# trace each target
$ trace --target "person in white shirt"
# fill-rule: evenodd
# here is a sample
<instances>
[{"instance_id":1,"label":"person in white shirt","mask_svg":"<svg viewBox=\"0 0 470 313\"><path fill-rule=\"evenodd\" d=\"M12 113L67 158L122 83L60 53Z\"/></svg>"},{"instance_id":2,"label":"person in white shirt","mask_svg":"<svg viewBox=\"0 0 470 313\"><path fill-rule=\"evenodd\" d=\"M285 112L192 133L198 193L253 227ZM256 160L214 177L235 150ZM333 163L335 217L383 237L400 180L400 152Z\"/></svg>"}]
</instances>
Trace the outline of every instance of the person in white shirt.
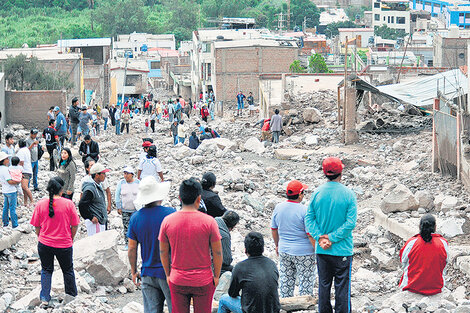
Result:
<instances>
[{"instance_id":1,"label":"person in white shirt","mask_svg":"<svg viewBox=\"0 0 470 313\"><path fill-rule=\"evenodd\" d=\"M101 115L104 121L104 131L106 131L109 117L110 117L110 113L108 109L108 107L106 107L101 110Z\"/></svg>"},{"instance_id":2,"label":"person in white shirt","mask_svg":"<svg viewBox=\"0 0 470 313\"><path fill-rule=\"evenodd\" d=\"M33 172L32 170L31 155L29 148L28 148L24 139L20 139L18 143L20 149L18 151L16 155L20 160L19 165L23 167L23 178L21 182L21 186L23 190L24 196L24 201L23 205L26 206L29 198L31 206L33 203L33 197L31 192L28 187L30 179L32 178Z\"/></svg>"},{"instance_id":3,"label":"person in white shirt","mask_svg":"<svg viewBox=\"0 0 470 313\"><path fill-rule=\"evenodd\" d=\"M16 185L19 183L12 180L8 168L9 163L8 154L2 151L0 153L0 183L2 186L2 192L4 197L3 208L3 212L2 217L3 227L9 226L9 221L11 218L12 226L15 229L18 225L18 218L16 213L17 199L17 194Z\"/></svg>"},{"instance_id":4,"label":"person in white shirt","mask_svg":"<svg viewBox=\"0 0 470 313\"><path fill-rule=\"evenodd\" d=\"M124 235L126 243L126 249L127 251L128 239L127 234L128 230L129 222L132 215L136 210L134 203L138 193L139 185L140 181L134 178L135 172L133 168L128 166L123 169L124 175L124 179L118 182L115 195L115 200L117 211L122 217L124 231Z\"/></svg>"},{"instance_id":5,"label":"person in white shirt","mask_svg":"<svg viewBox=\"0 0 470 313\"><path fill-rule=\"evenodd\" d=\"M156 146L150 146L146 158L142 160L139 164L138 171L138 179L140 180L147 176L154 176L159 183L164 181L161 164L156 157Z\"/></svg>"}]
</instances>

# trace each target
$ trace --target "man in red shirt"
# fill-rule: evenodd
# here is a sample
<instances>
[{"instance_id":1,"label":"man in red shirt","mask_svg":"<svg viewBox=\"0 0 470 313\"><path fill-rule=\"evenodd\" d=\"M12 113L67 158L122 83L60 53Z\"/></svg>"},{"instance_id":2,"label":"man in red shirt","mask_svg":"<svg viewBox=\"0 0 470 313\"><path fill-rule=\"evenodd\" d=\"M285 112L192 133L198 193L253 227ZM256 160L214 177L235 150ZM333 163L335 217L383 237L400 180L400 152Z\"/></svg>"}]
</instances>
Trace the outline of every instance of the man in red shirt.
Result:
<instances>
[{"instance_id":1,"label":"man in red shirt","mask_svg":"<svg viewBox=\"0 0 470 313\"><path fill-rule=\"evenodd\" d=\"M170 289L172 305L172 313L189 313L191 297L193 300L194 312L201 313L210 313L212 308L212 299L215 289L218 284L223 258L222 253L221 236L219 232L218 225L214 218L198 211L201 199L202 188L199 182L192 178L182 182L179 189L179 196L182 203L182 210L165 217L162 223L159 237L160 245L160 255ZM212 271L211 249L213 258L213 269ZM171 251L171 268L170 265L170 249Z\"/></svg>"}]
</instances>

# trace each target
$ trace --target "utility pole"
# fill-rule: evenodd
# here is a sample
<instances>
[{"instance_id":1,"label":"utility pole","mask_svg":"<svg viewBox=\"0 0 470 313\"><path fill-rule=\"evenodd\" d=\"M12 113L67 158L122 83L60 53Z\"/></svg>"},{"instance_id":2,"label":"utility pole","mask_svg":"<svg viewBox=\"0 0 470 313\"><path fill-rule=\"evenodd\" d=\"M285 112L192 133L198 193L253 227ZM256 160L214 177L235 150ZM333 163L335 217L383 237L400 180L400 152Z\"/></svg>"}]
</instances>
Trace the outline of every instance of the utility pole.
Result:
<instances>
[{"instance_id":1,"label":"utility pole","mask_svg":"<svg viewBox=\"0 0 470 313\"><path fill-rule=\"evenodd\" d=\"M284 20L285 16L285 13L284 15L281 11L281 13L277 14L278 18L278 28L280 32L281 35L284 28L285 18Z\"/></svg>"},{"instance_id":2,"label":"utility pole","mask_svg":"<svg viewBox=\"0 0 470 313\"><path fill-rule=\"evenodd\" d=\"M307 17L305 16L304 18L302 30L305 34L306 31L306 21Z\"/></svg>"},{"instance_id":3,"label":"utility pole","mask_svg":"<svg viewBox=\"0 0 470 313\"><path fill-rule=\"evenodd\" d=\"M290 28L290 13L291 15L290 10L290 0L287 0L287 30L291 29Z\"/></svg>"}]
</instances>

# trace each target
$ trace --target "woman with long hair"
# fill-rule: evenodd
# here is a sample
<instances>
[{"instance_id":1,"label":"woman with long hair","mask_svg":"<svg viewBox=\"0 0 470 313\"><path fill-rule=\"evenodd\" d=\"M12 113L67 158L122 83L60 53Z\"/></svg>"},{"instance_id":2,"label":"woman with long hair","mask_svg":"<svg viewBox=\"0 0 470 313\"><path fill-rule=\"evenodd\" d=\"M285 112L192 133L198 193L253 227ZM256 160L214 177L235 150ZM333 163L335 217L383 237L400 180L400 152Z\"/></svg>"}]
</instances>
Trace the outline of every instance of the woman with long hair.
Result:
<instances>
[{"instance_id":1,"label":"woman with long hair","mask_svg":"<svg viewBox=\"0 0 470 313\"><path fill-rule=\"evenodd\" d=\"M54 256L57 258L63 274L64 279L65 293L72 296L77 296L77 290L73 266L73 240L77 231L79 223L79 218L74 203L70 200L62 197L64 182L60 177L53 177L48 183L47 190L50 197L38 201L35 208L30 222L35 228L36 233L38 237L38 251L41 263L41 284L40 299L46 305L51 299L50 293L51 289L51 280L54 269Z\"/></svg>"},{"instance_id":2,"label":"woman with long hair","mask_svg":"<svg viewBox=\"0 0 470 313\"><path fill-rule=\"evenodd\" d=\"M162 171L162 167L160 162L157 158L157 151L155 146L150 146L147 152L147 156L140 161L138 168L138 172L137 179L140 180L147 176L154 176L158 182L163 182L164 180Z\"/></svg>"},{"instance_id":3,"label":"woman with long hair","mask_svg":"<svg viewBox=\"0 0 470 313\"><path fill-rule=\"evenodd\" d=\"M448 248L448 243L442 236L436 233L436 218L430 214L426 214L421 218L419 227L420 233L414 236L408 240L400 251L400 260L403 266L404 271L400 283L400 289L424 295L432 295L441 293L444 285L444 271L447 264Z\"/></svg>"},{"instance_id":4,"label":"woman with long hair","mask_svg":"<svg viewBox=\"0 0 470 313\"><path fill-rule=\"evenodd\" d=\"M64 182L64 188L63 197L71 200L73 196L75 179L76 171L76 165L73 160L71 150L68 148L63 148L61 152L61 159L58 171L58 175Z\"/></svg>"}]
</instances>

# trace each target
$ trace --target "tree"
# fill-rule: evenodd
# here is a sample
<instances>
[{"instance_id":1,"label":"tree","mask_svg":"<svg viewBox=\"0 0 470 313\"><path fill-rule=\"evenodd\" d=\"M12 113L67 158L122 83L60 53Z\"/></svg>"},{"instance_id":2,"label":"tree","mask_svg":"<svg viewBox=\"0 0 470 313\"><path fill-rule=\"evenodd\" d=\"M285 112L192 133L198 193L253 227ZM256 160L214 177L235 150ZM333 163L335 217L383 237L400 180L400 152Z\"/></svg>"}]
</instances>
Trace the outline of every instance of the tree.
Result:
<instances>
[{"instance_id":1,"label":"tree","mask_svg":"<svg viewBox=\"0 0 470 313\"><path fill-rule=\"evenodd\" d=\"M317 53L309 57L308 62L308 69L310 73L331 73L332 71L328 69L325 60L321 54Z\"/></svg>"},{"instance_id":2,"label":"tree","mask_svg":"<svg viewBox=\"0 0 470 313\"><path fill-rule=\"evenodd\" d=\"M168 26L168 31L175 34L176 41L187 40L191 39L192 32L198 28L200 17L200 6L193 0L165 0L164 6L170 15Z\"/></svg>"},{"instance_id":3,"label":"tree","mask_svg":"<svg viewBox=\"0 0 470 313\"><path fill-rule=\"evenodd\" d=\"M312 1L308 0L291 0L290 8L292 16L291 19L291 30L295 26L303 27L302 26L305 18L307 28L311 28L319 25L320 12L316 5Z\"/></svg>"},{"instance_id":4,"label":"tree","mask_svg":"<svg viewBox=\"0 0 470 313\"><path fill-rule=\"evenodd\" d=\"M10 88L18 90L56 90L69 89L73 87L73 83L68 80L65 74L59 72L51 73L46 71L35 57L28 59L26 55L21 54L15 57L10 56L2 63L5 71L5 79L8 80Z\"/></svg>"},{"instance_id":5,"label":"tree","mask_svg":"<svg viewBox=\"0 0 470 313\"><path fill-rule=\"evenodd\" d=\"M97 11L94 15L96 22L100 25L103 36L115 36L121 34L128 34L134 32L145 32L147 28L146 12L144 8L145 4L143 0L116 0L118 1L104 2L97 8Z\"/></svg>"},{"instance_id":6,"label":"tree","mask_svg":"<svg viewBox=\"0 0 470 313\"><path fill-rule=\"evenodd\" d=\"M399 38L403 38L407 35L406 31L403 30L393 29L385 25L381 25L383 26L375 26L374 29L374 35L379 36L383 39L388 39L395 40Z\"/></svg>"},{"instance_id":7,"label":"tree","mask_svg":"<svg viewBox=\"0 0 470 313\"><path fill-rule=\"evenodd\" d=\"M343 22L337 22L328 24L326 28L325 33L329 39L330 38L340 35L338 29L341 28L357 28L361 27L357 25L353 22L351 21L345 21Z\"/></svg>"},{"instance_id":8,"label":"tree","mask_svg":"<svg viewBox=\"0 0 470 313\"><path fill-rule=\"evenodd\" d=\"M289 69L291 73L304 73L306 72L305 68L301 65L299 60L294 60L292 64L290 65Z\"/></svg>"},{"instance_id":9,"label":"tree","mask_svg":"<svg viewBox=\"0 0 470 313\"><path fill-rule=\"evenodd\" d=\"M364 16L364 12L368 10L372 10L370 6L350 6L346 7L345 11L348 17L351 21L354 21L358 15L361 20Z\"/></svg>"}]
</instances>

